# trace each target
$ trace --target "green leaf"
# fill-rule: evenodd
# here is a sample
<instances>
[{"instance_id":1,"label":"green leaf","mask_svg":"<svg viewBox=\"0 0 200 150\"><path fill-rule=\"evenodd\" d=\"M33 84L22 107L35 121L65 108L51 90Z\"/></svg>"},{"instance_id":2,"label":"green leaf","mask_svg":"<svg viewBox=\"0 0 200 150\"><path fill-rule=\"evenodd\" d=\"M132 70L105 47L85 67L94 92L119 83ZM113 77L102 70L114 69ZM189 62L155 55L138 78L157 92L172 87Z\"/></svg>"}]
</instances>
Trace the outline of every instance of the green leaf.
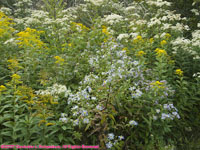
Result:
<instances>
[{"instance_id":1,"label":"green leaf","mask_svg":"<svg viewBox=\"0 0 200 150\"><path fill-rule=\"evenodd\" d=\"M114 116L111 114L109 114L109 117L116 123Z\"/></svg>"},{"instance_id":2,"label":"green leaf","mask_svg":"<svg viewBox=\"0 0 200 150\"><path fill-rule=\"evenodd\" d=\"M104 123L106 119L106 115L103 114L102 116L101 123L102 125Z\"/></svg>"},{"instance_id":3,"label":"green leaf","mask_svg":"<svg viewBox=\"0 0 200 150\"><path fill-rule=\"evenodd\" d=\"M12 105L10 104L3 106L0 111L1 114L4 110L4 109L8 108L12 108Z\"/></svg>"},{"instance_id":4,"label":"green leaf","mask_svg":"<svg viewBox=\"0 0 200 150\"><path fill-rule=\"evenodd\" d=\"M87 131L91 124L90 123L88 124L87 125L85 129L85 131Z\"/></svg>"},{"instance_id":5,"label":"green leaf","mask_svg":"<svg viewBox=\"0 0 200 150\"><path fill-rule=\"evenodd\" d=\"M63 139L63 134L62 133L58 135L58 136L60 143Z\"/></svg>"},{"instance_id":6,"label":"green leaf","mask_svg":"<svg viewBox=\"0 0 200 150\"><path fill-rule=\"evenodd\" d=\"M12 137L10 136L12 136L12 131L5 131L0 133L3 135L8 136Z\"/></svg>"},{"instance_id":7,"label":"green leaf","mask_svg":"<svg viewBox=\"0 0 200 150\"><path fill-rule=\"evenodd\" d=\"M5 126L11 128L13 128L13 122L9 121L2 124Z\"/></svg>"},{"instance_id":8,"label":"green leaf","mask_svg":"<svg viewBox=\"0 0 200 150\"><path fill-rule=\"evenodd\" d=\"M65 130L68 128L66 126L62 126L62 129Z\"/></svg>"}]
</instances>

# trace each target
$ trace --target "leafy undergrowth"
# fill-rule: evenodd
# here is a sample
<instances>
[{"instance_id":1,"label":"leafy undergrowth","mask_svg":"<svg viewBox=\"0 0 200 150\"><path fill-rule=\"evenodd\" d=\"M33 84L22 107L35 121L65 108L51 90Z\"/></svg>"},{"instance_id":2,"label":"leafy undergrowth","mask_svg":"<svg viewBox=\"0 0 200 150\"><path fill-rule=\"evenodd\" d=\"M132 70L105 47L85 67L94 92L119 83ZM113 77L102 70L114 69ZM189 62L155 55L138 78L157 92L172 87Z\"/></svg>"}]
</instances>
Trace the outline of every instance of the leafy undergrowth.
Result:
<instances>
[{"instance_id":1,"label":"leafy undergrowth","mask_svg":"<svg viewBox=\"0 0 200 150\"><path fill-rule=\"evenodd\" d=\"M8 8L2 7L0 13L0 107L0 144L6 145L99 145L101 149L126 150L151 150L194 149L199 148L200 114L199 108L200 86L200 56L200 21L196 25L198 30L191 31L191 38L187 38L183 35L190 31L190 27L186 25L187 19L182 17L174 11L169 10L172 3L160 0L138 1L125 4L116 0L85 1L81 4L65 9L63 0L44 0L41 8L33 9L31 0L23 1L18 0L15 5L14 15ZM199 15L198 10L192 10L195 15ZM27 13L22 14L22 10Z\"/></svg>"}]
</instances>

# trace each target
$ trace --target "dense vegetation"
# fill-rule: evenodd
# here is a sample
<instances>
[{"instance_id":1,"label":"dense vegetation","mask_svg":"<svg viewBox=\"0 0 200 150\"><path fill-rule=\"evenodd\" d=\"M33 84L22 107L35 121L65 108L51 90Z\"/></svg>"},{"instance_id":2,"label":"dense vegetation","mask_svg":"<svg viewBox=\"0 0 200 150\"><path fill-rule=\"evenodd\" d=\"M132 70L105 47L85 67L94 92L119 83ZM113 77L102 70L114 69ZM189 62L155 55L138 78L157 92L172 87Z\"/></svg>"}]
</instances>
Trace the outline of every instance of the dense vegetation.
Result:
<instances>
[{"instance_id":1,"label":"dense vegetation","mask_svg":"<svg viewBox=\"0 0 200 150\"><path fill-rule=\"evenodd\" d=\"M127 0L79 0L75 1L57 0L9 0L0 2L0 115L0 145L99 145L102 149L125 150L188 150L200 148L200 42L200 20L199 1L178 1L150 0L146 1L140 0L135 1Z\"/></svg>"}]
</instances>

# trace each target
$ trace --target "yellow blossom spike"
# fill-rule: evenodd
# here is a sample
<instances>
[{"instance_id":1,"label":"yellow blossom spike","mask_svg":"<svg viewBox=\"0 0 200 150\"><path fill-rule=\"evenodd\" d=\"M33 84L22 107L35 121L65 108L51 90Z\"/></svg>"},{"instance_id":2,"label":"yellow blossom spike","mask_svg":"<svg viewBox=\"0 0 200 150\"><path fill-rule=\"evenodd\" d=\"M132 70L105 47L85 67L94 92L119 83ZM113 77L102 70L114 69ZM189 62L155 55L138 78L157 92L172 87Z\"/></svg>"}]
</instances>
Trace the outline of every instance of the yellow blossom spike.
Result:
<instances>
[{"instance_id":1,"label":"yellow blossom spike","mask_svg":"<svg viewBox=\"0 0 200 150\"><path fill-rule=\"evenodd\" d=\"M162 56L167 55L167 52L165 50L158 48L155 50L157 56L159 57Z\"/></svg>"},{"instance_id":2,"label":"yellow blossom spike","mask_svg":"<svg viewBox=\"0 0 200 150\"><path fill-rule=\"evenodd\" d=\"M64 59L59 56L58 56L53 57L56 59L56 62L54 63L62 65L64 64Z\"/></svg>"},{"instance_id":3,"label":"yellow blossom spike","mask_svg":"<svg viewBox=\"0 0 200 150\"><path fill-rule=\"evenodd\" d=\"M27 27L25 31L22 31L16 34L18 36L17 40L20 42L16 43L21 47L25 46L30 47L35 47L40 48L44 46L44 44L40 39L40 34L44 32L42 31L38 31L34 29L28 28Z\"/></svg>"},{"instance_id":4,"label":"yellow blossom spike","mask_svg":"<svg viewBox=\"0 0 200 150\"><path fill-rule=\"evenodd\" d=\"M46 123L46 126L50 126L55 125L55 123Z\"/></svg>"},{"instance_id":5,"label":"yellow blossom spike","mask_svg":"<svg viewBox=\"0 0 200 150\"><path fill-rule=\"evenodd\" d=\"M146 54L144 51L138 51L136 54L136 56L142 56Z\"/></svg>"},{"instance_id":6,"label":"yellow blossom spike","mask_svg":"<svg viewBox=\"0 0 200 150\"><path fill-rule=\"evenodd\" d=\"M166 33L165 36L167 39L171 37L172 36L168 33Z\"/></svg>"},{"instance_id":7,"label":"yellow blossom spike","mask_svg":"<svg viewBox=\"0 0 200 150\"><path fill-rule=\"evenodd\" d=\"M176 69L175 74L180 75L178 76L182 76L183 75L183 71L180 69Z\"/></svg>"},{"instance_id":8,"label":"yellow blossom spike","mask_svg":"<svg viewBox=\"0 0 200 150\"><path fill-rule=\"evenodd\" d=\"M68 46L71 47L72 45L73 44L69 43Z\"/></svg>"},{"instance_id":9,"label":"yellow blossom spike","mask_svg":"<svg viewBox=\"0 0 200 150\"><path fill-rule=\"evenodd\" d=\"M163 46L167 44L167 41L166 40L162 40L160 43L162 47Z\"/></svg>"},{"instance_id":10,"label":"yellow blossom spike","mask_svg":"<svg viewBox=\"0 0 200 150\"><path fill-rule=\"evenodd\" d=\"M151 85L155 88L160 88L158 89L163 88L164 88L164 83L163 83L159 81L156 81L149 84Z\"/></svg>"},{"instance_id":11,"label":"yellow blossom spike","mask_svg":"<svg viewBox=\"0 0 200 150\"><path fill-rule=\"evenodd\" d=\"M14 79L20 79L22 77L17 74L13 74L12 77Z\"/></svg>"},{"instance_id":12,"label":"yellow blossom spike","mask_svg":"<svg viewBox=\"0 0 200 150\"><path fill-rule=\"evenodd\" d=\"M7 88L3 85L0 85L0 92L7 90L5 89Z\"/></svg>"},{"instance_id":13,"label":"yellow blossom spike","mask_svg":"<svg viewBox=\"0 0 200 150\"><path fill-rule=\"evenodd\" d=\"M151 44L154 42L154 38L150 38L149 41Z\"/></svg>"}]
</instances>

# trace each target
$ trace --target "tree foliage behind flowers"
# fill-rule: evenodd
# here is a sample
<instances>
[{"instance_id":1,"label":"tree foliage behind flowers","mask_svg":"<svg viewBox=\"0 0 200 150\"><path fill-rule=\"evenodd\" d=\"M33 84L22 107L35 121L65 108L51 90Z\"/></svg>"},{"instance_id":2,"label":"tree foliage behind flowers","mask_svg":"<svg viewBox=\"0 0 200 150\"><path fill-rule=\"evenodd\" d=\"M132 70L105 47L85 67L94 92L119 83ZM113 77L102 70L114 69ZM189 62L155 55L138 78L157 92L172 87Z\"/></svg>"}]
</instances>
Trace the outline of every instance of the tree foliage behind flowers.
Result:
<instances>
[{"instance_id":1,"label":"tree foliage behind flowers","mask_svg":"<svg viewBox=\"0 0 200 150\"><path fill-rule=\"evenodd\" d=\"M9 145L13 144L20 145L99 145L101 149L108 149L119 150L124 149L159 150L182 149L196 149L200 147L199 130L200 121L199 100L200 93L199 89L200 75L199 64L200 46L200 22L196 22L198 27L191 31L191 26L186 24L189 19L171 10L173 3L162 0L135 1L101 0L88 0L75 4L69 3L75 7L64 8L64 0L43 0L43 9L33 9L35 4L30 0L17 0L12 11L4 7L0 9L0 45L1 57L0 90L0 143ZM191 32L191 39L185 37L185 31ZM190 10L197 14L198 10ZM13 16L9 16L12 12L16 12Z\"/></svg>"}]
</instances>

